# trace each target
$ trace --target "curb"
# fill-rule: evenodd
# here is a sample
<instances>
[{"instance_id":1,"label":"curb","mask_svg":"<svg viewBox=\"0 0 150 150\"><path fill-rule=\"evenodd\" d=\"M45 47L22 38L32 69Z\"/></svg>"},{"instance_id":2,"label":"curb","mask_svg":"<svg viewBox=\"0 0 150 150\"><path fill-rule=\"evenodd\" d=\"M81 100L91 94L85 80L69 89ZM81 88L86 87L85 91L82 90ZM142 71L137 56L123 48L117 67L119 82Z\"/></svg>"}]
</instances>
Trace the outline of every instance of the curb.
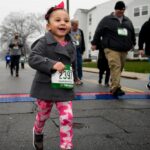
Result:
<instances>
[{"instance_id":1,"label":"curb","mask_svg":"<svg viewBox=\"0 0 150 150\"><path fill-rule=\"evenodd\" d=\"M121 77L125 78L132 79L136 80L140 78L137 77L135 76L132 77L132 76L121 75Z\"/></svg>"},{"instance_id":2,"label":"curb","mask_svg":"<svg viewBox=\"0 0 150 150\"><path fill-rule=\"evenodd\" d=\"M125 78L132 79L136 80L139 79L138 77L134 76L121 75L121 77ZM84 73L85 72L98 73L98 71L94 70L96 71L92 70L84 70L83 68Z\"/></svg>"}]
</instances>

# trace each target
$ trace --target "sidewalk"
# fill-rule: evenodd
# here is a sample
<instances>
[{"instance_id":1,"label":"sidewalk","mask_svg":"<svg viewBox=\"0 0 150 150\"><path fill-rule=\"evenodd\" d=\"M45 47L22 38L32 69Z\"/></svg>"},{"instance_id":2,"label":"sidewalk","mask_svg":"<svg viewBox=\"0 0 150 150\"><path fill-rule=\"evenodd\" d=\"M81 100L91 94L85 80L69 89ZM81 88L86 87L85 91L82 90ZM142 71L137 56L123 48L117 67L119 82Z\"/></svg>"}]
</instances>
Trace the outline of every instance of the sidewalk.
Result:
<instances>
[{"instance_id":1,"label":"sidewalk","mask_svg":"<svg viewBox=\"0 0 150 150\"><path fill-rule=\"evenodd\" d=\"M147 81L148 79L149 74L145 73L146 74L142 73L138 73L132 72L123 71L121 76L125 78L135 79L139 79L142 80ZM90 72L98 73L100 71L96 68L93 68L83 67L83 71Z\"/></svg>"}]
</instances>

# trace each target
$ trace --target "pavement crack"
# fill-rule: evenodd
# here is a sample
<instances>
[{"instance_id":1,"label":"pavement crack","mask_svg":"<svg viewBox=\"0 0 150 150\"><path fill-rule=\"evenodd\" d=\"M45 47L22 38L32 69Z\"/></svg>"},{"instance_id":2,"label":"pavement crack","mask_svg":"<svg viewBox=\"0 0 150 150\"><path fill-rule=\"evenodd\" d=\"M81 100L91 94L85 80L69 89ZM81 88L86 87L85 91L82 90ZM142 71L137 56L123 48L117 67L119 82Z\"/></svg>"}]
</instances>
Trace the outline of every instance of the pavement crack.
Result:
<instances>
[{"instance_id":1,"label":"pavement crack","mask_svg":"<svg viewBox=\"0 0 150 150\"><path fill-rule=\"evenodd\" d=\"M54 119L51 119L54 125L58 128L59 128L59 126L55 121Z\"/></svg>"},{"instance_id":2,"label":"pavement crack","mask_svg":"<svg viewBox=\"0 0 150 150\"><path fill-rule=\"evenodd\" d=\"M145 146L148 145L149 147L150 143L150 142L144 143L142 144L138 143L140 144L136 143L137 144L127 142L127 144L131 146L136 146L134 145L138 146L142 146L141 145Z\"/></svg>"},{"instance_id":3,"label":"pavement crack","mask_svg":"<svg viewBox=\"0 0 150 150\"><path fill-rule=\"evenodd\" d=\"M110 123L114 125L118 128L122 130L124 132L128 134L130 134L130 132L125 129L121 127L117 124L110 120L102 116L100 116L101 118Z\"/></svg>"},{"instance_id":4,"label":"pavement crack","mask_svg":"<svg viewBox=\"0 0 150 150\"><path fill-rule=\"evenodd\" d=\"M91 116L77 117L73 117L77 119L78 118L101 118L106 121L112 124L121 130L125 133L129 134L132 133L123 128L118 125L112 121L100 115L96 115L98 116ZM51 119L53 123L54 123L57 128L59 128L59 125L53 120L58 118L59 117L54 117L52 118Z\"/></svg>"},{"instance_id":5,"label":"pavement crack","mask_svg":"<svg viewBox=\"0 0 150 150\"><path fill-rule=\"evenodd\" d=\"M105 118L106 117L101 116L101 118L110 123L114 125L125 133L130 134L132 132L130 132L125 129L121 127L117 124L110 120Z\"/></svg>"},{"instance_id":6,"label":"pavement crack","mask_svg":"<svg viewBox=\"0 0 150 150\"><path fill-rule=\"evenodd\" d=\"M31 112L27 112L17 113L19 112L12 113L8 113L0 114L0 116L10 115L14 115L25 114L33 114L34 112L32 110Z\"/></svg>"},{"instance_id":7,"label":"pavement crack","mask_svg":"<svg viewBox=\"0 0 150 150\"><path fill-rule=\"evenodd\" d=\"M118 125L112 121L100 115L96 115L98 116L91 116L77 117L73 117L76 118L101 118L106 121L114 125L118 128L122 130L124 130L122 131L128 134L130 134L130 132L123 128Z\"/></svg>"}]
</instances>

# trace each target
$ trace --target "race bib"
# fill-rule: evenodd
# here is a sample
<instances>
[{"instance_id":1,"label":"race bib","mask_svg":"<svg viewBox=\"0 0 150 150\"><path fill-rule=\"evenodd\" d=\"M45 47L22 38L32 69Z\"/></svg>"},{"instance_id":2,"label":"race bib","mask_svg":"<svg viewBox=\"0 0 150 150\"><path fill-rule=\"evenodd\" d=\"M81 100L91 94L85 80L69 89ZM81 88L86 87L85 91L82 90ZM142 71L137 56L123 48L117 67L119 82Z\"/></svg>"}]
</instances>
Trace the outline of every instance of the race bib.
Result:
<instances>
[{"instance_id":1,"label":"race bib","mask_svg":"<svg viewBox=\"0 0 150 150\"><path fill-rule=\"evenodd\" d=\"M74 86L74 81L72 67L70 65L66 65L65 68L64 72L61 73L59 72L58 71L53 74L52 73L51 82L51 86L52 88L56 88L61 89L59 88L68 89L72 89Z\"/></svg>"},{"instance_id":2,"label":"race bib","mask_svg":"<svg viewBox=\"0 0 150 150\"><path fill-rule=\"evenodd\" d=\"M25 62L25 58L23 57L21 57L20 60L20 62Z\"/></svg>"},{"instance_id":3,"label":"race bib","mask_svg":"<svg viewBox=\"0 0 150 150\"><path fill-rule=\"evenodd\" d=\"M80 42L79 44L79 41L75 41L72 43L76 46L79 46Z\"/></svg>"},{"instance_id":4,"label":"race bib","mask_svg":"<svg viewBox=\"0 0 150 150\"><path fill-rule=\"evenodd\" d=\"M117 33L118 31L118 35L123 36L127 36L128 34L128 33L127 29L123 28L118 28Z\"/></svg>"}]
</instances>

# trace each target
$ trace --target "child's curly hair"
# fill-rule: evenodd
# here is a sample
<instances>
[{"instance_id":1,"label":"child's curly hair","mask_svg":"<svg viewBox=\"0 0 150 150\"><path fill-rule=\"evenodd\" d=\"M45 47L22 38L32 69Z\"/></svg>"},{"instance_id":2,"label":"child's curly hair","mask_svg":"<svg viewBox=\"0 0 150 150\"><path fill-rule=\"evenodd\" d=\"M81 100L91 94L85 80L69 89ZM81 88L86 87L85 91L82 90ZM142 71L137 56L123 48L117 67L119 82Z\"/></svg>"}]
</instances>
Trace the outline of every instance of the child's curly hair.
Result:
<instances>
[{"instance_id":1,"label":"child's curly hair","mask_svg":"<svg viewBox=\"0 0 150 150\"><path fill-rule=\"evenodd\" d=\"M48 21L49 19L50 14L54 11L54 7L51 7L47 12L45 15L45 20Z\"/></svg>"}]
</instances>

